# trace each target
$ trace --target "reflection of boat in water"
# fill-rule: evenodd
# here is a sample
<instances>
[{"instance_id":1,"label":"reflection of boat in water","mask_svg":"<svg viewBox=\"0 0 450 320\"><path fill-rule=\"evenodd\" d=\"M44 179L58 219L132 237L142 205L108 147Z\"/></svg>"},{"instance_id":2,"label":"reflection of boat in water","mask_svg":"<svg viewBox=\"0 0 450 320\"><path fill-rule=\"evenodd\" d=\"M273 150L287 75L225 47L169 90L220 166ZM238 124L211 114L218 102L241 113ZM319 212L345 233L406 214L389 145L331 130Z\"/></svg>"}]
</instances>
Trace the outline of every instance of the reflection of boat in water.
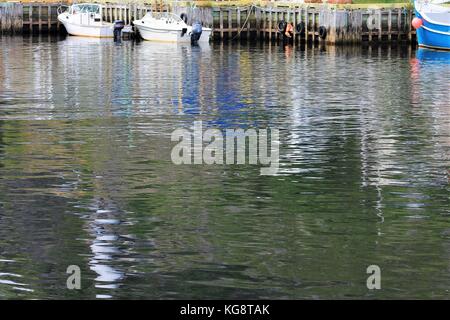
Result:
<instances>
[{"instance_id":1,"label":"reflection of boat in water","mask_svg":"<svg viewBox=\"0 0 450 320\"><path fill-rule=\"evenodd\" d=\"M205 98L209 97L209 108L214 105L212 97L215 93L210 88L214 87L211 75L211 46L206 43L200 43L197 47L185 43L143 42L137 44L134 49L135 57L134 63L140 67L133 71L133 78L140 81L134 81L134 95L141 98L133 101L137 105L141 106L134 111L140 113L147 113L186 112L190 110L197 110L206 105ZM175 109L167 109L170 105Z\"/></svg>"},{"instance_id":2,"label":"reflection of boat in water","mask_svg":"<svg viewBox=\"0 0 450 320\"><path fill-rule=\"evenodd\" d=\"M203 27L200 23L195 23L191 26L187 25L185 21L181 17L171 13L154 13L148 12L142 19L134 21L134 24L144 40L154 41L173 42L209 42L212 29Z\"/></svg>"},{"instance_id":3,"label":"reflection of boat in water","mask_svg":"<svg viewBox=\"0 0 450 320\"><path fill-rule=\"evenodd\" d=\"M419 48L416 53L416 57L420 60L425 61L436 61L445 62L450 64L450 52L446 51L442 51L434 50L426 48Z\"/></svg>"},{"instance_id":4,"label":"reflection of boat in water","mask_svg":"<svg viewBox=\"0 0 450 320\"><path fill-rule=\"evenodd\" d=\"M64 26L70 35L93 37L105 37L109 38L113 37L114 27L112 23L104 22L102 18L102 9L100 5L96 4L74 4L68 8L65 12L59 13L58 19Z\"/></svg>"},{"instance_id":5,"label":"reflection of boat in water","mask_svg":"<svg viewBox=\"0 0 450 320\"><path fill-rule=\"evenodd\" d=\"M92 254L89 260L89 268L97 274L95 281L95 287L99 289L113 290L119 287L125 276L124 272L117 267L117 258L127 253L119 248L122 239L117 233L116 228L120 227L121 222L118 217L117 209L112 207L107 206L105 200L101 199L90 209L93 209L92 218L88 220L87 226L87 230L93 238L90 242L90 247ZM108 294L97 294L96 298L113 298Z\"/></svg>"},{"instance_id":6,"label":"reflection of boat in water","mask_svg":"<svg viewBox=\"0 0 450 320\"><path fill-rule=\"evenodd\" d=\"M416 17L413 20L413 25L416 29L417 39L419 46L438 49L450 50L450 8L422 1L416 0L414 3Z\"/></svg>"},{"instance_id":7,"label":"reflection of boat in water","mask_svg":"<svg viewBox=\"0 0 450 320\"><path fill-rule=\"evenodd\" d=\"M66 37L62 41L65 45L78 46L82 46L101 45L105 45L105 44L109 46L115 44L109 38L105 38L85 37L68 37L70 36Z\"/></svg>"}]
</instances>

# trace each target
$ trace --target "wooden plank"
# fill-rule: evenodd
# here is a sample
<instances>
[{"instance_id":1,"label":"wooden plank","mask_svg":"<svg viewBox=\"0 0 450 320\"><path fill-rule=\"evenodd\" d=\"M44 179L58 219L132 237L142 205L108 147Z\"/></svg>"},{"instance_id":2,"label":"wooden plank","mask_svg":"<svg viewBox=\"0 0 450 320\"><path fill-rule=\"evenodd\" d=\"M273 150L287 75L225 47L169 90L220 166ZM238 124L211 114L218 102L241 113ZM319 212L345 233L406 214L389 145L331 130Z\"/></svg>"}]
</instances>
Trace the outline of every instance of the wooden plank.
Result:
<instances>
[{"instance_id":1,"label":"wooden plank","mask_svg":"<svg viewBox=\"0 0 450 320\"><path fill-rule=\"evenodd\" d=\"M259 8L255 8L256 22L256 35L257 39L260 39L260 34L261 18L261 10Z\"/></svg>"},{"instance_id":2,"label":"wooden plank","mask_svg":"<svg viewBox=\"0 0 450 320\"><path fill-rule=\"evenodd\" d=\"M249 10L251 9L247 9L247 11L246 11L248 19L247 20L247 39L250 39L250 32L251 24L251 20L250 18L252 17L248 16L252 13Z\"/></svg>"},{"instance_id":3,"label":"wooden plank","mask_svg":"<svg viewBox=\"0 0 450 320\"><path fill-rule=\"evenodd\" d=\"M389 9L388 14L388 22L387 20L388 26L387 26L388 28L388 41L391 42L392 38L392 11L393 10Z\"/></svg>"},{"instance_id":4,"label":"wooden plank","mask_svg":"<svg viewBox=\"0 0 450 320\"><path fill-rule=\"evenodd\" d=\"M295 29L296 23L296 11L295 8L292 12L292 20L291 22L293 26L293 33L292 38L293 36L293 43L295 46L296 36L296 27Z\"/></svg>"},{"instance_id":5,"label":"wooden plank","mask_svg":"<svg viewBox=\"0 0 450 320\"><path fill-rule=\"evenodd\" d=\"M237 22L238 34L235 36L240 38L239 31L240 29L241 31L241 11L239 7L237 9L237 14L236 12L237 16Z\"/></svg>"},{"instance_id":6,"label":"wooden plank","mask_svg":"<svg viewBox=\"0 0 450 320\"><path fill-rule=\"evenodd\" d=\"M267 24L267 12L264 8L263 11L263 38L265 41L267 33L266 31L268 30L266 30Z\"/></svg>"},{"instance_id":7,"label":"wooden plank","mask_svg":"<svg viewBox=\"0 0 450 320\"><path fill-rule=\"evenodd\" d=\"M275 32L274 30L276 39L278 42L279 36L278 30L279 16L280 12L277 10L276 9L275 16Z\"/></svg>"},{"instance_id":8,"label":"wooden plank","mask_svg":"<svg viewBox=\"0 0 450 320\"><path fill-rule=\"evenodd\" d=\"M29 29L32 34L33 30L33 5L30 5L29 8L29 27L30 25Z\"/></svg>"},{"instance_id":9,"label":"wooden plank","mask_svg":"<svg viewBox=\"0 0 450 320\"><path fill-rule=\"evenodd\" d=\"M222 8L219 12L219 22L220 28L219 26L220 32L220 39L223 39L224 38L223 25L223 13Z\"/></svg>"},{"instance_id":10,"label":"wooden plank","mask_svg":"<svg viewBox=\"0 0 450 320\"><path fill-rule=\"evenodd\" d=\"M296 23L298 24L302 22L302 8L299 8L298 10L297 19ZM301 40L301 34L298 34L297 37L298 38L297 40L300 44ZM296 29L296 26L295 27Z\"/></svg>"},{"instance_id":11,"label":"wooden plank","mask_svg":"<svg viewBox=\"0 0 450 320\"><path fill-rule=\"evenodd\" d=\"M51 29L51 23L52 21L51 16L52 18L51 11L52 13L51 6L51 5L48 5L47 8L47 26L49 33Z\"/></svg>"},{"instance_id":12,"label":"wooden plank","mask_svg":"<svg viewBox=\"0 0 450 320\"><path fill-rule=\"evenodd\" d=\"M228 23L228 39L232 39L232 10L230 9L229 8L227 13Z\"/></svg>"},{"instance_id":13,"label":"wooden plank","mask_svg":"<svg viewBox=\"0 0 450 320\"><path fill-rule=\"evenodd\" d=\"M56 18L56 28L58 33L60 30L60 24L61 24L59 20Z\"/></svg>"},{"instance_id":14,"label":"wooden plank","mask_svg":"<svg viewBox=\"0 0 450 320\"><path fill-rule=\"evenodd\" d=\"M42 7L39 3L38 8L38 28L40 34L42 31Z\"/></svg>"},{"instance_id":15,"label":"wooden plank","mask_svg":"<svg viewBox=\"0 0 450 320\"><path fill-rule=\"evenodd\" d=\"M317 11L313 10L312 15L312 41L315 42L316 40L316 12Z\"/></svg>"},{"instance_id":16,"label":"wooden plank","mask_svg":"<svg viewBox=\"0 0 450 320\"><path fill-rule=\"evenodd\" d=\"M308 7L306 7L305 10L305 40L308 41L308 35L309 31L308 33L309 18Z\"/></svg>"},{"instance_id":17,"label":"wooden plank","mask_svg":"<svg viewBox=\"0 0 450 320\"><path fill-rule=\"evenodd\" d=\"M412 19L412 11L410 10L408 10L408 14L407 16L408 18L406 22L407 24L408 40L410 43L412 39L412 25L411 27Z\"/></svg>"},{"instance_id":18,"label":"wooden plank","mask_svg":"<svg viewBox=\"0 0 450 320\"><path fill-rule=\"evenodd\" d=\"M382 38L382 11L380 10L378 10L378 41L381 42Z\"/></svg>"},{"instance_id":19,"label":"wooden plank","mask_svg":"<svg viewBox=\"0 0 450 320\"><path fill-rule=\"evenodd\" d=\"M272 9L270 9L269 14L269 40L272 40L272 30L273 16Z\"/></svg>"}]
</instances>

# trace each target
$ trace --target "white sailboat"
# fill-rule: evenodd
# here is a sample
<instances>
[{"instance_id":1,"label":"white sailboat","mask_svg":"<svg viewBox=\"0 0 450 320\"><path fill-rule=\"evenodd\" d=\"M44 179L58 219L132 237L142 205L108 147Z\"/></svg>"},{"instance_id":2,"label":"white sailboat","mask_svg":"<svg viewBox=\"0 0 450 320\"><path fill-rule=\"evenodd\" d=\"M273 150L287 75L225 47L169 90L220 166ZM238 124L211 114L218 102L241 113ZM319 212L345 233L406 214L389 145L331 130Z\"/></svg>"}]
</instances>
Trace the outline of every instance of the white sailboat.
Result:
<instances>
[{"instance_id":1,"label":"white sailboat","mask_svg":"<svg viewBox=\"0 0 450 320\"><path fill-rule=\"evenodd\" d=\"M191 26L187 25L185 21L178 16L172 13L162 12L164 13L154 13L148 12L142 19L133 21L135 26L144 40L170 42L208 42L211 35L212 29L204 27L199 23L195 23Z\"/></svg>"}]
</instances>

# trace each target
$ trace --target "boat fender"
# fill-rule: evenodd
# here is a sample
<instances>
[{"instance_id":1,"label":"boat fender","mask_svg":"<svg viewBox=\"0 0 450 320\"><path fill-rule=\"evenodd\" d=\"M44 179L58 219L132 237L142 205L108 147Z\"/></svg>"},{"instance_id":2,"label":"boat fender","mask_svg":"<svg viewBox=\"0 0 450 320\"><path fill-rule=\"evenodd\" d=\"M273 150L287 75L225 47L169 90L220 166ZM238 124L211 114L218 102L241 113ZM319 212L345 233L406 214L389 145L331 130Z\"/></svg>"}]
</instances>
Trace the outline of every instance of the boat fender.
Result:
<instances>
[{"instance_id":1,"label":"boat fender","mask_svg":"<svg viewBox=\"0 0 450 320\"><path fill-rule=\"evenodd\" d=\"M325 39L327 35L327 30L324 26L320 26L319 29L319 36L321 39Z\"/></svg>"},{"instance_id":2,"label":"boat fender","mask_svg":"<svg viewBox=\"0 0 450 320\"><path fill-rule=\"evenodd\" d=\"M305 30L305 24L302 22L301 22L297 24L296 27L296 32L300 34L303 34Z\"/></svg>"},{"instance_id":3,"label":"boat fender","mask_svg":"<svg viewBox=\"0 0 450 320\"><path fill-rule=\"evenodd\" d=\"M287 23L283 20L281 20L278 24L278 32L282 33L283 34L284 34L287 26Z\"/></svg>"},{"instance_id":4,"label":"boat fender","mask_svg":"<svg viewBox=\"0 0 450 320\"><path fill-rule=\"evenodd\" d=\"M290 23L288 23L285 29L285 36L289 38L291 38L294 31L294 28L292 24Z\"/></svg>"},{"instance_id":5,"label":"boat fender","mask_svg":"<svg viewBox=\"0 0 450 320\"><path fill-rule=\"evenodd\" d=\"M185 13L181 13L180 17L186 24L188 20L187 14Z\"/></svg>"},{"instance_id":6,"label":"boat fender","mask_svg":"<svg viewBox=\"0 0 450 320\"><path fill-rule=\"evenodd\" d=\"M421 19L417 17L415 17L412 21L412 25L415 29L419 29L423 24L423 23L422 19Z\"/></svg>"}]
</instances>

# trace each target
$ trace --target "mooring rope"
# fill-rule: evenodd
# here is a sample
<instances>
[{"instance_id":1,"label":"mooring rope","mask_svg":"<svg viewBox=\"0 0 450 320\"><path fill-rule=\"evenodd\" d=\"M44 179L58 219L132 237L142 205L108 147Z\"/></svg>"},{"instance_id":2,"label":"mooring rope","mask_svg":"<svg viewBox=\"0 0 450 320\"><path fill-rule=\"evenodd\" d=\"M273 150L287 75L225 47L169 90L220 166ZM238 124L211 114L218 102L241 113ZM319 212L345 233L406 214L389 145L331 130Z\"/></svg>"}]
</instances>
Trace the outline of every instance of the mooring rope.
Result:
<instances>
[{"instance_id":1,"label":"mooring rope","mask_svg":"<svg viewBox=\"0 0 450 320\"><path fill-rule=\"evenodd\" d=\"M255 5L251 5L249 9L248 8L248 13L245 21L244 22L244 23L241 28L238 32L231 40L232 41L236 39L240 34L245 27L248 21L252 11L254 10L252 9L257 7Z\"/></svg>"}]
</instances>

